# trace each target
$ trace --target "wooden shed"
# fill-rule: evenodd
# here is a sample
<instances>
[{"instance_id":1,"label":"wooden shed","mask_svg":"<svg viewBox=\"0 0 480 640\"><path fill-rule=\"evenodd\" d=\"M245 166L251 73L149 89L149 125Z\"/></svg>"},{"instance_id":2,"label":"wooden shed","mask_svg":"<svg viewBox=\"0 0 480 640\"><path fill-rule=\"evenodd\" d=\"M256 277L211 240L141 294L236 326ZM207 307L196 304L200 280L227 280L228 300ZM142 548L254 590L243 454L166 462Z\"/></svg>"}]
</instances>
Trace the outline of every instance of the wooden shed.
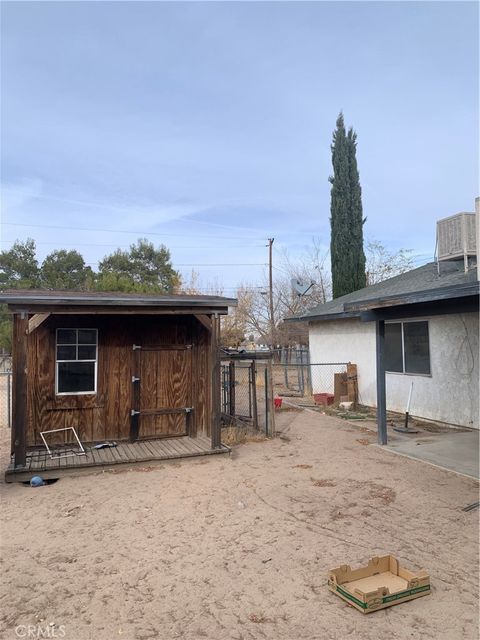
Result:
<instances>
[{"instance_id":1,"label":"wooden shed","mask_svg":"<svg viewBox=\"0 0 480 640\"><path fill-rule=\"evenodd\" d=\"M220 319L236 301L222 297L175 295L158 296L85 292L13 291L0 293L0 302L7 304L13 315L13 370L12 461L6 475L31 475L34 471L47 473L60 469L130 462L226 451L220 441L220 382L218 352ZM60 446L77 445L73 431L67 427L73 427L88 454L81 456L50 457L47 453L42 433L58 429L64 430L48 434L48 442ZM116 448L95 449L94 444L116 442Z\"/></svg>"}]
</instances>

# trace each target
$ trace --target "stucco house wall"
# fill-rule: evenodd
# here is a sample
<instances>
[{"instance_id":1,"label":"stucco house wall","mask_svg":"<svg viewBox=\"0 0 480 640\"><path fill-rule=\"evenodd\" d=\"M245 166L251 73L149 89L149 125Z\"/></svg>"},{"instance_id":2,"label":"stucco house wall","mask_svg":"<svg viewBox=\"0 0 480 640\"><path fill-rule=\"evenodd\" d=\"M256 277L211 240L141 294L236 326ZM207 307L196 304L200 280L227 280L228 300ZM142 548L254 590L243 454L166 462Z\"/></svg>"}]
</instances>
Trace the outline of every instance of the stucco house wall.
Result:
<instances>
[{"instance_id":1,"label":"stucco house wall","mask_svg":"<svg viewBox=\"0 0 480 640\"><path fill-rule=\"evenodd\" d=\"M479 429L479 317L477 313L466 313L410 319L415 321L428 320L429 328L431 376L422 375L387 373L386 380L387 410L405 412L410 386L413 380L414 386L410 411L411 415L456 425ZM371 322L361 322L357 319L346 319L334 321L311 322L309 330L311 362L329 362L350 361L358 365L358 377L359 401L368 406L376 406L376 364L375 325Z\"/></svg>"},{"instance_id":2,"label":"stucco house wall","mask_svg":"<svg viewBox=\"0 0 480 640\"><path fill-rule=\"evenodd\" d=\"M347 319L309 323L310 363L333 362L351 362L357 364L359 400L361 404L369 406L376 406L376 360L375 351L376 347L375 328L374 323L362 323L357 319ZM318 378L313 370L312 377L313 392L333 392L333 379L330 388L314 388Z\"/></svg>"}]
</instances>

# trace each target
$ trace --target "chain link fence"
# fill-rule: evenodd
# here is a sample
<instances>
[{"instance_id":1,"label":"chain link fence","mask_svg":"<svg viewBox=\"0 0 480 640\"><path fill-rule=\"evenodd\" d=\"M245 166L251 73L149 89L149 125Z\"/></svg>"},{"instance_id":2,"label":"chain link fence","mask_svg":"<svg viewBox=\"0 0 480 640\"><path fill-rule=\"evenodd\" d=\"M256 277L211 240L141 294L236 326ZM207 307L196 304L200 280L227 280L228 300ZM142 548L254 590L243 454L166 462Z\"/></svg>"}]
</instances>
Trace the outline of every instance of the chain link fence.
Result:
<instances>
[{"instance_id":1,"label":"chain link fence","mask_svg":"<svg viewBox=\"0 0 480 640\"><path fill-rule=\"evenodd\" d=\"M267 436L274 436L273 394L272 383L272 369L270 360L253 359L247 357L222 359L221 366L221 388L222 392L221 401L222 422L225 427L239 427L262 433Z\"/></svg>"},{"instance_id":2,"label":"chain link fence","mask_svg":"<svg viewBox=\"0 0 480 640\"><path fill-rule=\"evenodd\" d=\"M346 383L348 362L327 362L311 363L308 348L283 348L275 351L273 361L273 371L274 391L276 395L288 397L312 397L323 394L332 395L339 394Z\"/></svg>"},{"instance_id":3,"label":"chain link fence","mask_svg":"<svg viewBox=\"0 0 480 640\"><path fill-rule=\"evenodd\" d=\"M0 356L0 427L11 427L12 413L12 372L11 374L12 361L10 356Z\"/></svg>"}]
</instances>

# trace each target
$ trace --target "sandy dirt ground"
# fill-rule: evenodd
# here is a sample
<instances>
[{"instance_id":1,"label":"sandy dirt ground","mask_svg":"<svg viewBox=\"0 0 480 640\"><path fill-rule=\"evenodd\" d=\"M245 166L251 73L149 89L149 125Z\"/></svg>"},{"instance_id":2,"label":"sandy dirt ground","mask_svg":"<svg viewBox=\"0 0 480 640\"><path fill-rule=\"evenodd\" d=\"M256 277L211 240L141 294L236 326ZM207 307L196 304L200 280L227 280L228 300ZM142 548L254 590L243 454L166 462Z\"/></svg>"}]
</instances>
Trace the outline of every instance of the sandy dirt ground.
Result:
<instances>
[{"instance_id":1,"label":"sandy dirt ground","mask_svg":"<svg viewBox=\"0 0 480 640\"><path fill-rule=\"evenodd\" d=\"M231 457L223 456L186 461L149 469L66 478L43 488L1 483L2 521L1 638L36 637L64 637L70 640L214 639L287 639L415 639L476 640L478 636L478 511L466 513L460 509L478 499L478 485L472 480L369 446L372 436L334 418L306 411L282 415L283 434L272 441L249 443L236 447ZM343 563L358 564L383 553L393 553L407 566L431 572L432 595L364 616L328 591L325 578L329 569ZM27 637L28 626L38 631ZM4 465L9 450L4 445Z\"/></svg>"}]
</instances>

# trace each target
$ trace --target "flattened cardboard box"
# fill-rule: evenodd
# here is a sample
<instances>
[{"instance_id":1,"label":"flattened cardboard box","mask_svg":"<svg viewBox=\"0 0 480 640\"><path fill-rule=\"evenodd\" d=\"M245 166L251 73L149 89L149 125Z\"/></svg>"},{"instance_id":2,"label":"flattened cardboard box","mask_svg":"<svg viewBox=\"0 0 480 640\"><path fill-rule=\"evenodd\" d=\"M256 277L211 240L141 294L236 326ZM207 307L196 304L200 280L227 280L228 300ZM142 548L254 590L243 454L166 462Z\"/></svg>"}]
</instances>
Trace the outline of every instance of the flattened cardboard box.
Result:
<instances>
[{"instance_id":1,"label":"flattened cardboard box","mask_svg":"<svg viewBox=\"0 0 480 640\"><path fill-rule=\"evenodd\" d=\"M328 582L329 589L351 605L364 613L368 613L423 596L430 594L430 577L425 571L413 572L401 567L399 562L392 554L380 557L374 557L369 560L367 566L352 570L349 565L343 565L330 571Z\"/></svg>"}]
</instances>

